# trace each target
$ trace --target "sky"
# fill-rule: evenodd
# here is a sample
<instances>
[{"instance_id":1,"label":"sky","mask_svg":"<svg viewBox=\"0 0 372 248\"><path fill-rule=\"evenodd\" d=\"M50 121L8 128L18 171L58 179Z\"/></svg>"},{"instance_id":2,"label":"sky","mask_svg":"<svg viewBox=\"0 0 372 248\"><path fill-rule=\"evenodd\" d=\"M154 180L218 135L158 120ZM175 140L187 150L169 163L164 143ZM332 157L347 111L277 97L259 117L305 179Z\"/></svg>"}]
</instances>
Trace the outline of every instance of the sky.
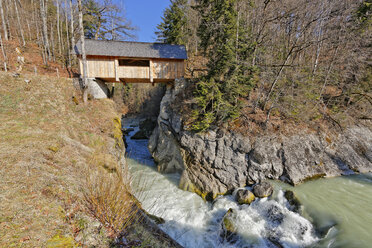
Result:
<instances>
[{"instance_id":1,"label":"sky","mask_svg":"<svg viewBox=\"0 0 372 248\"><path fill-rule=\"evenodd\" d=\"M137 41L146 42L152 42L156 41L156 35L154 34L157 25L161 22L161 18L166 7L168 7L170 3L170 0L115 0L120 6L124 7L126 13L126 17L139 29L135 32L137 36Z\"/></svg>"}]
</instances>

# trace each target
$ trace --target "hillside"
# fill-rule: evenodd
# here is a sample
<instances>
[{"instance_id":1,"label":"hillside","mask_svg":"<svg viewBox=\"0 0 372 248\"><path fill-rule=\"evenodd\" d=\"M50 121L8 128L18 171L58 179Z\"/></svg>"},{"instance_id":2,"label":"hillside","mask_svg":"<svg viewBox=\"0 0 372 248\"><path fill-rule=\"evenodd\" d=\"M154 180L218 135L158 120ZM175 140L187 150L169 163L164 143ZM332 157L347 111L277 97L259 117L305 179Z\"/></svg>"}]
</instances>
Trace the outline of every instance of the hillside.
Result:
<instances>
[{"instance_id":1,"label":"hillside","mask_svg":"<svg viewBox=\"0 0 372 248\"><path fill-rule=\"evenodd\" d=\"M129 179L124 170L125 161L120 119L115 110L114 102L110 100L91 101L86 105L79 103L80 97L74 88L71 80L63 78L58 79L53 77L25 75L15 78L9 73L0 73L0 158L0 247L67 247L84 246L107 247L119 234L121 227L131 227L130 238L124 240L123 247L142 244L145 240L152 247L158 247L158 243L169 242L152 236L149 226L135 222L141 216L136 202L129 192Z\"/></svg>"}]
</instances>

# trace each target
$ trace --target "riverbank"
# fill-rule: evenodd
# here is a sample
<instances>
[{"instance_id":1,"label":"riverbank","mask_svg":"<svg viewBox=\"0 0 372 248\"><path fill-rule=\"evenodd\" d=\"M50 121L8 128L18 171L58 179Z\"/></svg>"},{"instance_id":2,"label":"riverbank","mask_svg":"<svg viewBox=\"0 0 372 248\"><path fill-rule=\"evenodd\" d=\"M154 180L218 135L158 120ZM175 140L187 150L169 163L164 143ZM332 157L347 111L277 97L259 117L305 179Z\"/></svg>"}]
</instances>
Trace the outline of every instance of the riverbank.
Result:
<instances>
[{"instance_id":1,"label":"riverbank","mask_svg":"<svg viewBox=\"0 0 372 248\"><path fill-rule=\"evenodd\" d=\"M108 247L114 245L118 247L128 247L138 245L157 247L177 247L151 224L142 214L142 210L130 192L129 180L126 170L125 147L122 137L120 116L115 109L115 103L109 99L89 101L86 105L82 103L80 93L74 89L71 79L23 74L19 75L0 72L0 226L0 247ZM125 231L121 232L124 225Z\"/></svg>"}]
</instances>

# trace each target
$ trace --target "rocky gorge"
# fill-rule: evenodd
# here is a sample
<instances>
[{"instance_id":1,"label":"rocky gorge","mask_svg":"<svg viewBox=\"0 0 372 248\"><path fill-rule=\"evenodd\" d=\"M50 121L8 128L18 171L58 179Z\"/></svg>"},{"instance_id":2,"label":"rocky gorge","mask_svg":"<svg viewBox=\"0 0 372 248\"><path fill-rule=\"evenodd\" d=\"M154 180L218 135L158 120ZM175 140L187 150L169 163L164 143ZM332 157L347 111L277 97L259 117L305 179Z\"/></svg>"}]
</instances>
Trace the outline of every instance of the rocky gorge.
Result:
<instances>
[{"instance_id":1,"label":"rocky gorge","mask_svg":"<svg viewBox=\"0 0 372 248\"><path fill-rule=\"evenodd\" d=\"M203 133L196 133L188 130L184 126L181 114L171 109L177 100L177 95L187 87L188 82L184 79L178 79L174 86L168 88L162 100L157 125L149 140L149 149L157 164L159 172L168 173L177 172L181 174L179 185L181 189L197 193L207 200L212 200L218 196L231 192L237 188L255 184L267 179L273 179L296 185L313 178L324 177L331 177L356 173L366 173L372 171L372 132L369 126L363 125L353 126L336 135L332 135L322 132L312 132L304 130L293 135L273 134L266 134L255 138L244 136L235 132L220 128L211 129Z\"/></svg>"}]
</instances>

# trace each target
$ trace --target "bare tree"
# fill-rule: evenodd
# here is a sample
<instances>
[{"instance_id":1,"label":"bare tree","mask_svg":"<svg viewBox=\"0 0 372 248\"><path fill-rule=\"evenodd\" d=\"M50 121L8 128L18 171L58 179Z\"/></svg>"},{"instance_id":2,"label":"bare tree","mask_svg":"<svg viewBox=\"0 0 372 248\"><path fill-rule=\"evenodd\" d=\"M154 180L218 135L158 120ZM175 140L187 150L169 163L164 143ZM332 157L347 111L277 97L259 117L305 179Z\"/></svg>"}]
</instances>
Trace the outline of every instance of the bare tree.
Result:
<instances>
[{"instance_id":1,"label":"bare tree","mask_svg":"<svg viewBox=\"0 0 372 248\"><path fill-rule=\"evenodd\" d=\"M70 26L71 42L71 49L72 51L75 45L74 28L74 17L73 4L73 0L71 0L69 1L70 9Z\"/></svg>"},{"instance_id":2,"label":"bare tree","mask_svg":"<svg viewBox=\"0 0 372 248\"><path fill-rule=\"evenodd\" d=\"M7 62L6 64L7 59L5 50L4 45L2 39L1 32L0 35L0 44L2 51L4 62L3 61L4 65L4 70L7 71Z\"/></svg>"},{"instance_id":3,"label":"bare tree","mask_svg":"<svg viewBox=\"0 0 372 248\"><path fill-rule=\"evenodd\" d=\"M60 55L62 51L61 46L61 40L60 23L60 7L59 0L56 0L56 8L57 12L56 14L57 20L56 29L57 27L58 43L58 49Z\"/></svg>"},{"instance_id":4,"label":"bare tree","mask_svg":"<svg viewBox=\"0 0 372 248\"><path fill-rule=\"evenodd\" d=\"M83 100L86 104L88 96L87 86L88 88L87 81L87 64L85 48L85 39L83 21L83 12L81 0L78 0L79 20L80 39L81 45L81 53L83 66L82 70L83 88Z\"/></svg>"},{"instance_id":5,"label":"bare tree","mask_svg":"<svg viewBox=\"0 0 372 248\"><path fill-rule=\"evenodd\" d=\"M70 53L71 49L70 44L69 29L68 24L69 23L68 20L68 15L67 13L68 9L67 0L64 1L65 5L65 22L66 28L65 26L66 32L66 37L67 45L67 49L66 49L68 61L67 61L69 69L71 66L71 57Z\"/></svg>"},{"instance_id":6,"label":"bare tree","mask_svg":"<svg viewBox=\"0 0 372 248\"><path fill-rule=\"evenodd\" d=\"M23 28L21 24L19 13L17 5L17 0L14 0L14 5L17 19L19 31L20 31L22 41L22 45L25 46L26 44L24 36L24 33Z\"/></svg>"},{"instance_id":7,"label":"bare tree","mask_svg":"<svg viewBox=\"0 0 372 248\"><path fill-rule=\"evenodd\" d=\"M45 52L47 57L50 62L51 59L51 54L48 37L47 18L46 13L47 5L47 1L49 0L40 0L40 13L42 21L42 25L43 43Z\"/></svg>"},{"instance_id":8,"label":"bare tree","mask_svg":"<svg viewBox=\"0 0 372 248\"><path fill-rule=\"evenodd\" d=\"M4 39L7 40L8 40L8 33L7 29L6 24L4 13L3 6L3 0L0 0L0 10L2 22L3 31L4 33Z\"/></svg>"},{"instance_id":9,"label":"bare tree","mask_svg":"<svg viewBox=\"0 0 372 248\"><path fill-rule=\"evenodd\" d=\"M11 39L12 35L10 25L10 19L12 15L10 8L11 0L5 0L8 2L4 5L6 6L6 9L5 13L7 17L6 16L7 27L8 35L8 39Z\"/></svg>"}]
</instances>

